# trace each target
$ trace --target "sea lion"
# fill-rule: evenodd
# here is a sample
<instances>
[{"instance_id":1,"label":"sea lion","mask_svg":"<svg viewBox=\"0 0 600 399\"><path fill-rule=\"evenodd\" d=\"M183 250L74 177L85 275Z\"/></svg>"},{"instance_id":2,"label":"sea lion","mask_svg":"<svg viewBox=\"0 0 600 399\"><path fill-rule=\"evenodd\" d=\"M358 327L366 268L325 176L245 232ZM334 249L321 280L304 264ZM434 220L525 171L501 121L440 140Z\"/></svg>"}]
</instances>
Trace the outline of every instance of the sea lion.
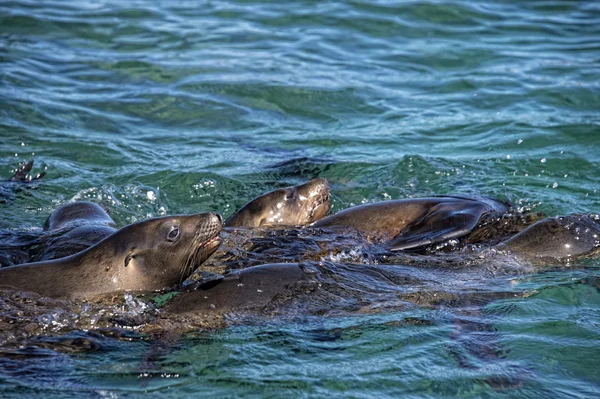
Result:
<instances>
[{"instance_id":1,"label":"sea lion","mask_svg":"<svg viewBox=\"0 0 600 399\"><path fill-rule=\"evenodd\" d=\"M262 195L249 202L225 222L227 227L243 227L298 226L309 224L323 217L329 211L329 185L325 179L314 179L304 184L276 190ZM65 204L55 210L48 218L44 224L44 229L47 233L41 237L41 243L29 250L30 261L44 261L68 256L79 252L98 242L115 232L115 223L105 210L99 204L83 201L78 201Z\"/></svg>"},{"instance_id":2,"label":"sea lion","mask_svg":"<svg viewBox=\"0 0 600 399\"><path fill-rule=\"evenodd\" d=\"M537 222L497 246L498 249L508 249L518 257L534 261L555 260L572 260L578 257L596 254L600 249L600 224L598 216L580 215L571 215L567 216L547 218Z\"/></svg>"},{"instance_id":3,"label":"sea lion","mask_svg":"<svg viewBox=\"0 0 600 399\"><path fill-rule=\"evenodd\" d=\"M216 213L202 213L204 214L173 216L151 219L126 226L89 248L72 256L50 261L32 263L0 269L0 285L32 291L44 296L60 298L83 298L112 292L127 291L152 291L171 287L183 281L205 260L216 250L220 243L219 234L222 228L222 217Z\"/></svg>"},{"instance_id":4,"label":"sea lion","mask_svg":"<svg viewBox=\"0 0 600 399\"><path fill-rule=\"evenodd\" d=\"M225 222L225 227L259 227L282 226L304 226L320 219L329 211L330 204L329 197L329 185L326 179L317 178L303 184L275 190L259 196L246 204Z\"/></svg>"},{"instance_id":5,"label":"sea lion","mask_svg":"<svg viewBox=\"0 0 600 399\"><path fill-rule=\"evenodd\" d=\"M163 309L168 313L178 314L211 315L219 314L262 307L272 301L275 296L282 293L292 284L298 281L303 277L304 273L299 264L295 263L267 264L248 268L227 273L220 279L210 281L200 286L196 290L181 293L169 301Z\"/></svg>"},{"instance_id":6,"label":"sea lion","mask_svg":"<svg viewBox=\"0 0 600 399\"><path fill-rule=\"evenodd\" d=\"M84 201L66 203L55 210L46 220L43 227L44 230L53 230L63 228L72 224L87 223L99 224L113 227L117 224L114 221L102 207L96 203Z\"/></svg>"},{"instance_id":7,"label":"sea lion","mask_svg":"<svg viewBox=\"0 0 600 399\"><path fill-rule=\"evenodd\" d=\"M469 292L461 299L450 283L451 292L438 291L454 279L448 276L460 276L459 280L478 274L477 270L494 270L494 274L499 273L493 258L477 256L471 253L458 257L452 253L426 259L427 267L422 268L418 258L399 252L392 256L386 255L375 264L337 264L329 262L285 263L265 264L227 272L221 277L204 282L192 291L182 292L170 300L163 308L163 313L198 317L219 316L229 313L239 315L262 309L273 302L276 297L297 302L310 290L311 294L307 303L313 302L312 296L324 294L328 291L337 296L337 302L328 304L330 308L351 304L353 298L362 304L372 290L377 298L389 292L392 296L387 305L393 304L393 297L416 303L455 303L459 300L469 300ZM539 221L502 243L485 249L501 255L505 250L516 256L496 258L505 266L505 259L520 266L536 260L573 260L577 257L597 254L600 250L600 220L599 216L572 215L563 217L549 218ZM484 296L491 300L506 297L514 297L520 293L509 290L475 295L480 301ZM404 285L421 287L418 291L409 290L405 291L392 289ZM308 278L306 266L311 264L310 271ZM307 289L312 281L314 290ZM484 258L486 263L476 262ZM469 266L475 264L480 265L475 268ZM299 284L302 279L305 284Z\"/></svg>"},{"instance_id":8,"label":"sea lion","mask_svg":"<svg viewBox=\"0 0 600 399\"><path fill-rule=\"evenodd\" d=\"M453 238L458 238L467 234L475 227L482 216L493 212L502 213L508 211L508 206L496 200L486 199L479 200L466 198L446 196L385 201L361 205L346 209L315 222L311 227L320 228L326 228L349 227L370 235L380 235L386 237L393 237L387 244L392 251L411 249L441 242Z\"/></svg>"},{"instance_id":9,"label":"sea lion","mask_svg":"<svg viewBox=\"0 0 600 399\"><path fill-rule=\"evenodd\" d=\"M259 310L258 315L264 315L267 308L275 312L280 307L284 308L282 315L291 314L314 314L354 312L371 312L375 309L404 308L408 302L417 303L421 296L432 290L441 298L443 290L449 290L444 298L457 301L452 277L470 278L468 273L440 268L425 268L395 264L353 264L322 261L314 262L264 264L227 272L218 279L209 280L190 290L180 292L168 301L162 308L163 315L184 315L202 322L211 317L231 314L242 316Z\"/></svg>"},{"instance_id":10,"label":"sea lion","mask_svg":"<svg viewBox=\"0 0 600 399\"><path fill-rule=\"evenodd\" d=\"M40 238L40 244L30 250L31 261L41 261L62 258L82 251L117 231L115 222L101 206L93 202L79 201L64 204L51 213L43 225L44 234Z\"/></svg>"}]
</instances>

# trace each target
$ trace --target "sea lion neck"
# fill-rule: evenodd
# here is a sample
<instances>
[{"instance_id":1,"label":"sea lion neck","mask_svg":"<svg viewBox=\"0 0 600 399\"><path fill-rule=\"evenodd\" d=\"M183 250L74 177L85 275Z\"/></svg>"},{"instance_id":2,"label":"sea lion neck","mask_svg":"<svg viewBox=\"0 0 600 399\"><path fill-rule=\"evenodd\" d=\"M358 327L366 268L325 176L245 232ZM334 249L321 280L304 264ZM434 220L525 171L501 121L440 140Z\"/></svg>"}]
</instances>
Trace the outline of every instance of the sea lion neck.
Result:
<instances>
[{"instance_id":1,"label":"sea lion neck","mask_svg":"<svg viewBox=\"0 0 600 399\"><path fill-rule=\"evenodd\" d=\"M106 239L79 253L62 258L9 267L4 269L0 272L0 288L7 289L24 289L45 296L57 298L81 298L100 294L107 291L123 291L121 271L115 269L119 267L124 267L124 257L118 254L119 248ZM144 285L144 278L139 278L139 286ZM108 279L107 274L115 276ZM102 284L92 283L102 281Z\"/></svg>"}]
</instances>

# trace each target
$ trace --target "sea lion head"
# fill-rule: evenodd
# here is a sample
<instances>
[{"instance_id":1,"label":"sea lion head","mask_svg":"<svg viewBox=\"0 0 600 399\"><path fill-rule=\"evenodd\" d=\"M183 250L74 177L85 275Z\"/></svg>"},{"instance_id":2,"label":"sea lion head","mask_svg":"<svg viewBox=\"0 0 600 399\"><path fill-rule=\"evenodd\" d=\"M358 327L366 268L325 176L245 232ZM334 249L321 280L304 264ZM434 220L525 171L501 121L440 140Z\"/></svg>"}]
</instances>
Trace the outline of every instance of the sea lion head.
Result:
<instances>
[{"instance_id":1,"label":"sea lion head","mask_svg":"<svg viewBox=\"0 0 600 399\"><path fill-rule=\"evenodd\" d=\"M260 196L249 202L225 222L225 227L259 227L282 226L303 226L314 222L322 218L328 211L330 206L329 193L329 185L326 179L316 178L304 184L275 190Z\"/></svg>"},{"instance_id":2,"label":"sea lion head","mask_svg":"<svg viewBox=\"0 0 600 399\"><path fill-rule=\"evenodd\" d=\"M597 216L579 215L571 215L567 216L547 218L537 222L522 231L508 240L504 242L513 252L520 256L528 258L549 258L566 260L595 253L600 250L600 223Z\"/></svg>"},{"instance_id":3,"label":"sea lion head","mask_svg":"<svg viewBox=\"0 0 600 399\"><path fill-rule=\"evenodd\" d=\"M220 246L219 234L222 229L222 217L217 213L203 213L201 214L170 216L146 220L125 227L98 244L99 247L113 246L114 255L106 271L110 273L109 268L116 268L117 274L113 271L111 279L115 290L133 290L152 291L174 286L182 282Z\"/></svg>"},{"instance_id":4,"label":"sea lion head","mask_svg":"<svg viewBox=\"0 0 600 399\"><path fill-rule=\"evenodd\" d=\"M52 230L62 228L72 224L76 224L84 222L93 223L100 225L114 226L114 222L105 210L98 204L92 202L82 201L77 201L64 204L53 212L46 220L43 227L44 230Z\"/></svg>"}]
</instances>

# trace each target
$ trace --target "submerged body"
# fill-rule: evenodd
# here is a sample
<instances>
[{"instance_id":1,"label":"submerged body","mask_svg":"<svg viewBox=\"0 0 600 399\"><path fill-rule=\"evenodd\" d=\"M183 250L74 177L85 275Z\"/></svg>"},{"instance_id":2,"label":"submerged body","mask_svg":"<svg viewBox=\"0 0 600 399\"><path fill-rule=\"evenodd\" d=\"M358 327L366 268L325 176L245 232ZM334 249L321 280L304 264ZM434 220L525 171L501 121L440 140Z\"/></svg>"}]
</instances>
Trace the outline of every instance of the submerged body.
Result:
<instances>
[{"instance_id":1,"label":"submerged body","mask_svg":"<svg viewBox=\"0 0 600 399\"><path fill-rule=\"evenodd\" d=\"M168 302L164 309L166 313L182 314L191 313L195 315L210 315L259 308L268 304L277 295L282 293L292 284L297 282L303 277L304 273L298 263L289 263L261 265L227 273L222 279L211 281L190 292L183 292Z\"/></svg>"},{"instance_id":2,"label":"submerged body","mask_svg":"<svg viewBox=\"0 0 600 399\"><path fill-rule=\"evenodd\" d=\"M262 319L266 316L292 316L315 314L344 314L368 312L371 306L378 308L384 303L388 306L397 308L406 308L406 302L399 299L399 293L406 288L412 292L411 286L427 284L427 279L438 279L436 271L421 271L417 268L406 267L398 265L387 265L345 264L330 262L304 262L300 263L276 263L259 265L226 273L221 279L208 281L191 291L181 292L166 303L162 309L164 317L175 316L184 316L188 322L203 325L208 320L230 315L239 320L244 320L245 315ZM442 271L439 281L448 281L446 274Z\"/></svg>"},{"instance_id":3,"label":"submerged body","mask_svg":"<svg viewBox=\"0 0 600 399\"><path fill-rule=\"evenodd\" d=\"M172 287L181 282L191 274L197 266L209 257L217 248L220 243L218 236L222 228L222 218L214 212L194 215L172 216L147 220L124 227L86 250L71 256L49 261L32 263L0 269L0 287L26 290L38 293L44 296L63 298L80 298L120 291L151 291Z\"/></svg>"}]
</instances>

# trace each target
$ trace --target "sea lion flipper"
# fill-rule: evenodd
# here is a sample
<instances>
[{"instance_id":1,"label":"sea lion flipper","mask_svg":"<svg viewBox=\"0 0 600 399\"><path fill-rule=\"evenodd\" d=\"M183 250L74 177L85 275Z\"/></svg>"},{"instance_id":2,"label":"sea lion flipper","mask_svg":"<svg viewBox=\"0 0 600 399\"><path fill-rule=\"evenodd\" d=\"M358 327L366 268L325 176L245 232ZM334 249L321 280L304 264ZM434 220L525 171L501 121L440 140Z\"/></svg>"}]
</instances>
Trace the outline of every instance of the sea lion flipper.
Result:
<instances>
[{"instance_id":1,"label":"sea lion flipper","mask_svg":"<svg viewBox=\"0 0 600 399\"><path fill-rule=\"evenodd\" d=\"M41 179L45 175L45 171L40 172L39 174L34 177L28 174L32 171L34 161L30 160L18 166L19 167L13 175L8 181L27 183L36 180Z\"/></svg>"},{"instance_id":2,"label":"sea lion flipper","mask_svg":"<svg viewBox=\"0 0 600 399\"><path fill-rule=\"evenodd\" d=\"M397 251L411 249L441 242L453 238L457 238L468 234L477 224L480 218L489 208L486 204L476 201L467 200L451 203L441 203L433 206L429 212L424 216L407 225L401 232L388 243L391 251Z\"/></svg>"},{"instance_id":3,"label":"sea lion flipper","mask_svg":"<svg viewBox=\"0 0 600 399\"><path fill-rule=\"evenodd\" d=\"M16 198L15 192L21 191L23 186L27 186L31 182L41 179L45 174L44 170L35 176L30 175L33 165L33 159L24 163L20 164L14 174L7 180L0 180L0 204L5 204L14 201ZM36 188L33 185L29 188Z\"/></svg>"},{"instance_id":4,"label":"sea lion flipper","mask_svg":"<svg viewBox=\"0 0 600 399\"><path fill-rule=\"evenodd\" d=\"M9 180L12 181L26 181L26 178L28 174L31 170L33 166L33 160L30 160L20 165L19 166L14 174Z\"/></svg>"}]
</instances>

